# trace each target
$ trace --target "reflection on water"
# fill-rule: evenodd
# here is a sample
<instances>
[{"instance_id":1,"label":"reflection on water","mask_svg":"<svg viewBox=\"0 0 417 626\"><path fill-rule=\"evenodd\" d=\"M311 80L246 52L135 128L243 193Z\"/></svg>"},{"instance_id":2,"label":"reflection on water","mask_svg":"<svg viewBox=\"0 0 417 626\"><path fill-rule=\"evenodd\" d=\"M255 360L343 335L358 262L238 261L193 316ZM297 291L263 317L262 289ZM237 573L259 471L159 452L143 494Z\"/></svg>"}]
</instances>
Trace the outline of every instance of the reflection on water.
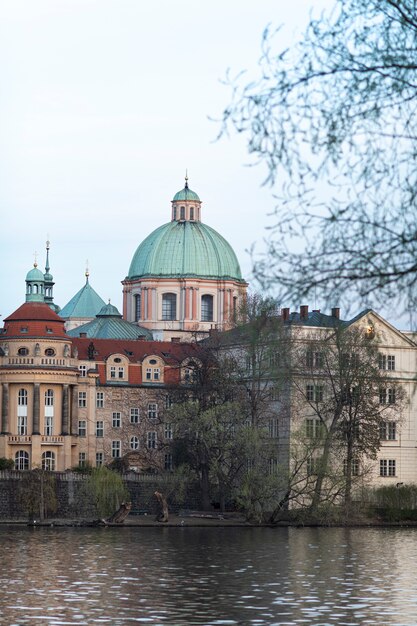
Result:
<instances>
[{"instance_id":1,"label":"reflection on water","mask_svg":"<svg viewBox=\"0 0 417 626\"><path fill-rule=\"evenodd\" d=\"M417 529L328 529L102 528L92 529L0 527L2 558L0 574L0 623L10 626L37 625L84 625L165 624L232 625L236 624L271 625L369 625L417 625L417 583L413 569L417 559Z\"/></svg>"}]
</instances>

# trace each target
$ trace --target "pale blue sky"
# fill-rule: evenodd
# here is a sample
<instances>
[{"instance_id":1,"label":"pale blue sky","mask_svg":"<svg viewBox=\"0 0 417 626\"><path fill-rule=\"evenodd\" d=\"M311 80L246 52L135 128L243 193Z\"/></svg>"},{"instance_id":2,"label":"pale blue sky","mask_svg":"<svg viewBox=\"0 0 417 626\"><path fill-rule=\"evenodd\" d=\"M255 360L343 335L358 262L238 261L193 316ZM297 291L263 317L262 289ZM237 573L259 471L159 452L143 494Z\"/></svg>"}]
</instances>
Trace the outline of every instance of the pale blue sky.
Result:
<instances>
[{"instance_id":1,"label":"pale blue sky","mask_svg":"<svg viewBox=\"0 0 417 626\"><path fill-rule=\"evenodd\" d=\"M98 293L121 309L122 295L121 281L126 275L136 247L154 228L170 220L170 200L183 185L185 171L188 167L190 187L203 199L203 220L218 231L231 243L239 258L244 276L250 280L251 262L246 250L255 242L261 250L269 213L275 208L271 189L261 186L266 173L262 167L247 167L249 161L243 140L235 136L215 142L218 126L208 118L219 116L229 99L229 91L220 83L229 67L234 74L243 69L254 69L259 58L262 32L267 23L286 24L281 34L283 47L305 26L311 4L310 0L212 0L208 2L181 0L0 0L0 176L2 297L1 314L7 316L24 302L25 276L33 264L36 250L40 269L44 270L47 233L51 242L51 268L55 281L55 302L62 306L83 286L85 265L88 258L92 285ZM327 3L314 1L315 9Z\"/></svg>"}]
</instances>

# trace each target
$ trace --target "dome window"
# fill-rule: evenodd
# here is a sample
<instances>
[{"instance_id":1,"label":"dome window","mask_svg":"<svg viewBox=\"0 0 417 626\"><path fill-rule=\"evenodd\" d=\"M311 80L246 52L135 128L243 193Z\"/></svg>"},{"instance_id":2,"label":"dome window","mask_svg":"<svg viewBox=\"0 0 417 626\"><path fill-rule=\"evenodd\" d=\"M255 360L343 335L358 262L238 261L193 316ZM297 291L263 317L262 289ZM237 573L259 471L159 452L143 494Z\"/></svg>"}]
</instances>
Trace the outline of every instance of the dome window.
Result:
<instances>
[{"instance_id":1,"label":"dome window","mask_svg":"<svg viewBox=\"0 0 417 626\"><path fill-rule=\"evenodd\" d=\"M183 221L185 220L185 206L181 206L180 209L180 220Z\"/></svg>"},{"instance_id":2,"label":"dome window","mask_svg":"<svg viewBox=\"0 0 417 626\"><path fill-rule=\"evenodd\" d=\"M162 320L169 321L176 320L176 302L177 298L176 294L172 293L165 293L162 297Z\"/></svg>"},{"instance_id":3,"label":"dome window","mask_svg":"<svg viewBox=\"0 0 417 626\"><path fill-rule=\"evenodd\" d=\"M202 296L201 303L201 320L206 322L213 321L213 296L207 294Z\"/></svg>"},{"instance_id":4,"label":"dome window","mask_svg":"<svg viewBox=\"0 0 417 626\"><path fill-rule=\"evenodd\" d=\"M18 355L21 356L26 356L30 353L29 352L28 348L24 347L22 347L18 349Z\"/></svg>"},{"instance_id":5,"label":"dome window","mask_svg":"<svg viewBox=\"0 0 417 626\"><path fill-rule=\"evenodd\" d=\"M194 221L195 217L194 219L194 207L190 207L190 220L193 221Z\"/></svg>"}]
</instances>

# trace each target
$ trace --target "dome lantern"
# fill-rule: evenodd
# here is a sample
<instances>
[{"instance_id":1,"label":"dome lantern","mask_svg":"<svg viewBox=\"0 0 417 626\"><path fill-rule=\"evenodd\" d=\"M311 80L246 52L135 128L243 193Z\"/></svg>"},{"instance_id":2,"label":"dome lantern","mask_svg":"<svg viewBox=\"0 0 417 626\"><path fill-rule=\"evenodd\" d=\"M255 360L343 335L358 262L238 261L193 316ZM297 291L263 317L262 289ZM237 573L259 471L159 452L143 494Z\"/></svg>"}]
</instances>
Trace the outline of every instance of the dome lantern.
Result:
<instances>
[{"instance_id":1,"label":"dome lantern","mask_svg":"<svg viewBox=\"0 0 417 626\"><path fill-rule=\"evenodd\" d=\"M172 203L172 212L171 221L183 222L185 221L196 222L201 221L201 201L197 193L191 190L188 185L188 177L186 174L185 181L185 185L183 189L175 194Z\"/></svg>"}]
</instances>

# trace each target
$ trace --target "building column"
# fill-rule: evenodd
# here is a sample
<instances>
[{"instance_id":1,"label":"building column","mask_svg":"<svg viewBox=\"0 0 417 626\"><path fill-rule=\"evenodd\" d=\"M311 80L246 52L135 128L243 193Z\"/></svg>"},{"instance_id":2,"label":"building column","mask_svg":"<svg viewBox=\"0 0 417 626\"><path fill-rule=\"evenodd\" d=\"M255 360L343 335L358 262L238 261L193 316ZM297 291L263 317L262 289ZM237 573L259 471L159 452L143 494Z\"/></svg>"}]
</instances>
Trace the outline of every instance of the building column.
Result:
<instances>
[{"instance_id":1,"label":"building column","mask_svg":"<svg viewBox=\"0 0 417 626\"><path fill-rule=\"evenodd\" d=\"M75 386L72 386L71 412L70 429L70 435L74 435L78 433L78 395Z\"/></svg>"},{"instance_id":2,"label":"building column","mask_svg":"<svg viewBox=\"0 0 417 626\"><path fill-rule=\"evenodd\" d=\"M9 383L2 383L2 393L1 416L1 434L9 434Z\"/></svg>"},{"instance_id":3,"label":"building column","mask_svg":"<svg viewBox=\"0 0 417 626\"><path fill-rule=\"evenodd\" d=\"M62 394L62 404L61 427L61 434L65 436L69 434L69 388L68 384L64 384Z\"/></svg>"},{"instance_id":4,"label":"building column","mask_svg":"<svg viewBox=\"0 0 417 626\"><path fill-rule=\"evenodd\" d=\"M33 422L32 435L40 435L40 386L39 382L34 384L33 403Z\"/></svg>"}]
</instances>

